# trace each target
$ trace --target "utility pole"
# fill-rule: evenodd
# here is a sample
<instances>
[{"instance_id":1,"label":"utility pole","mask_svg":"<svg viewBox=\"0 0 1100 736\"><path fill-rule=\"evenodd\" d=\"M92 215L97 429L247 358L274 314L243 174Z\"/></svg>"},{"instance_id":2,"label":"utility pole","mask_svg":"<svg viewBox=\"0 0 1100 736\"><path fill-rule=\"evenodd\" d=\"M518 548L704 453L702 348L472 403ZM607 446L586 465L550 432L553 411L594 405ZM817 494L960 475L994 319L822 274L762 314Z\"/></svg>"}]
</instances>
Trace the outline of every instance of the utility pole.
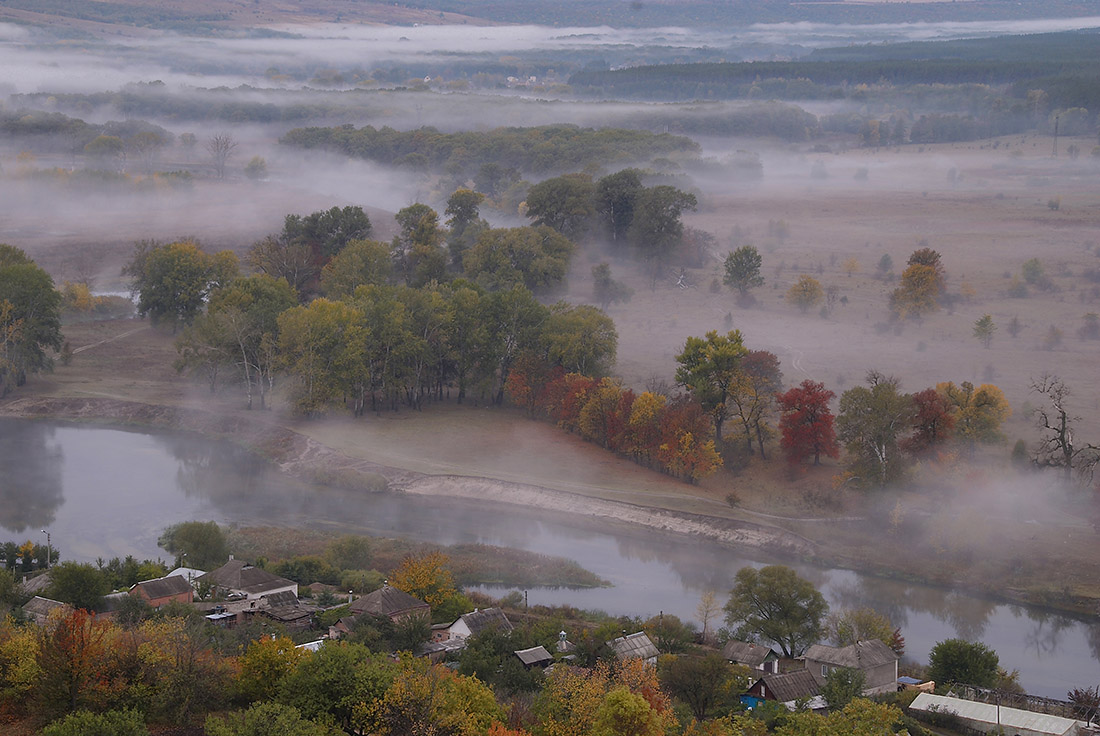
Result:
<instances>
[{"instance_id":1,"label":"utility pole","mask_svg":"<svg viewBox=\"0 0 1100 736\"><path fill-rule=\"evenodd\" d=\"M1058 153L1058 144L1059 122L1060 116L1055 116L1054 127L1053 149L1052 153L1052 157L1057 157Z\"/></svg>"},{"instance_id":2,"label":"utility pole","mask_svg":"<svg viewBox=\"0 0 1100 736\"><path fill-rule=\"evenodd\" d=\"M46 534L47 538L47 569L48 571L51 567L52 549L50 533L45 529L41 529L42 533Z\"/></svg>"}]
</instances>

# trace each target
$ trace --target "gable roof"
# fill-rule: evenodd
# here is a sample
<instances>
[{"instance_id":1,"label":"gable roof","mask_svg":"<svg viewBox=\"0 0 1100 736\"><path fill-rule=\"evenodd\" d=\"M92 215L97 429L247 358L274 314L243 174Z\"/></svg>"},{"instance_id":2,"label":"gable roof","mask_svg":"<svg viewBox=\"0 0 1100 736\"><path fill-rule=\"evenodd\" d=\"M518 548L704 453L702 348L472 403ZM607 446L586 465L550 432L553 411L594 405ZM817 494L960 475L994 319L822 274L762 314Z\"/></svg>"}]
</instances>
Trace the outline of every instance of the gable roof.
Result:
<instances>
[{"instance_id":1,"label":"gable roof","mask_svg":"<svg viewBox=\"0 0 1100 736\"><path fill-rule=\"evenodd\" d=\"M503 633L512 631L514 627L500 608L487 608L464 614L459 617L469 629L473 636L485 630L494 627Z\"/></svg>"},{"instance_id":2,"label":"gable roof","mask_svg":"<svg viewBox=\"0 0 1100 736\"><path fill-rule=\"evenodd\" d=\"M259 593L265 590L269 590L296 585L293 581L274 575L260 568L255 567L241 560L231 559L223 566L200 576L196 582L205 582L231 590L238 590L248 593Z\"/></svg>"},{"instance_id":3,"label":"gable roof","mask_svg":"<svg viewBox=\"0 0 1100 736\"><path fill-rule=\"evenodd\" d=\"M22 588L25 594L32 594L36 595L45 591L50 585L52 581L51 571L48 570L33 577L28 578L22 584Z\"/></svg>"},{"instance_id":4,"label":"gable roof","mask_svg":"<svg viewBox=\"0 0 1100 736\"><path fill-rule=\"evenodd\" d=\"M796 671L784 674L765 674L749 689L755 689L759 683L763 683L767 691L778 701L784 703L817 695L819 691L819 686L811 673L807 670L796 670Z\"/></svg>"},{"instance_id":5,"label":"gable roof","mask_svg":"<svg viewBox=\"0 0 1100 736\"><path fill-rule=\"evenodd\" d=\"M941 712L949 712L974 724L980 723L990 726L998 723L1007 732L1028 732L1034 734L1049 734L1058 735L1077 733L1077 722L1071 719L999 705L971 701L927 693L920 693L909 707L914 710L927 711L937 709Z\"/></svg>"},{"instance_id":6,"label":"gable roof","mask_svg":"<svg viewBox=\"0 0 1100 736\"><path fill-rule=\"evenodd\" d=\"M95 611L100 614L109 614L114 613L120 610L125 602L131 598L129 592L117 592L104 595Z\"/></svg>"},{"instance_id":7,"label":"gable roof","mask_svg":"<svg viewBox=\"0 0 1100 736\"><path fill-rule=\"evenodd\" d=\"M633 658L648 659L658 657L660 653L644 631L617 638L606 643L615 653L618 659L625 660Z\"/></svg>"},{"instance_id":8,"label":"gable roof","mask_svg":"<svg viewBox=\"0 0 1100 736\"><path fill-rule=\"evenodd\" d=\"M426 612L430 610L430 606L426 603L405 592L387 584L380 588L352 602L350 609L354 614L365 613L390 617L397 615L422 609Z\"/></svg>"},{"instance_id":9,"label":"gable roof","mask_svg":"<svg viewBox=\"0 0 1100 736\"><path fill-rule=\"evenodd\" d=\"M35 596L23 606L24 613L39 616L46 616L52 611L59 608L71 608L68 604L39 596Z\"/></svg>"},{"instance_id":10,"label":"gable roof","mask_svg":"<svg viewBox=\"0 0 1100 736\"><path fill-rule=\"evenodd\" d=\"M532 648L514 651L514 653L520 660L526 666L552 661L553 657L544 647L540 645Z\"/></svg>"},{"instance_id":11,"label":"gable roof","mask_svg":"<svg viewBox=\"0 0 1100 736\"><path fill-rule=\"evenodd\" d=\"M192 593L192 587L185 577L174 575L140 582L132 586L129 592L134 593L139 589L148 599L157 599L182 594Z\"/></svg>"},{"instance_id":12,"label":"gable roof","mask_svg":"<svg viewBox=\"0 0 1100 736\"><path fill-rule=\"evenodd\" d=\"M810 646L805 655L806 660L813 660L836 666L865 670L898 661L899 657L893 650L879 639L859 641L851 645L841 648L818 644Z\"/></svg>"},{"instance_id":13,"label":"gable roof","mask_svg":"<svg viewBox=\"0 0 1100 736\"><path fill-rule=\"evenodd\" d=\"M293 591L278 591L278 592L266 594L261 596L261 600L265 601L269 607L288 606L300 606L300 601Z\"/></svg>"},{"instance_id":14,"label":"gable roof","mask_svg":"<svg viewBox=\"0 0 1100 736\"><path fill-rule=\"evenodd\" d=\"M779 659L778 654L771 648L752 643L734 640L730 640L723 648L721 652L723 657L728 660L754 667L758 666L772 659Z\"/></svg>"}]
</instances>

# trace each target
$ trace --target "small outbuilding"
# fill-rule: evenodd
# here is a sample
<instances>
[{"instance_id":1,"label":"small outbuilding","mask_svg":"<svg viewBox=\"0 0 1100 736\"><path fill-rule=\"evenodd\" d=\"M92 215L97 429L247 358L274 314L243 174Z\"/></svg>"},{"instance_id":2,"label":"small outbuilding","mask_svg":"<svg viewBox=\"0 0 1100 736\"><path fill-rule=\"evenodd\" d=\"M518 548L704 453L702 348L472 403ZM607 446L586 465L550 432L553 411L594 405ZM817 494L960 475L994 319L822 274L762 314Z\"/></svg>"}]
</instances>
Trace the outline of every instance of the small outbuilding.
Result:
<instances>
[{"instance_id":1,"label":"small outbuilding","mask_svg":"<svg viewBox=\"0 0 1100 736\"><path fill-rule=\"evenodd\" d=\"M642 659L648 664L656 665L659 651L649 638L647 634L643 631L617 638L606 643L614 652L618 661L626 661L632 659Z\"/></svg>"},{"instance_id":2,"label":"small outbuilding","mask_svg":"<svg viewBox=\"0 0 1100 736\"><path fill-rule=\"evenodd\" d=\"M152 608L158 608L171 602L192 603L194 592L192 586L183 575L170 575L165 577L139 582L129 588L129 593L144 599Z\"/></svg>"},{"instance_id":3,"label":"small outbuilding","mask_svg":"<svg viewBox=\"0 0 1100 736\"><path fill-rule=\"evenodd\" d=\"M1080 722L1053 715L921 692L909 706L910 713L916 716L935 717L948 716L957 720L967 728L983 733L998 731L1015 736L1077 736L1082 732Z\"/></svg>"},{"instance_id":4,"label":"small outbuilding","mask_svg":"<svg viewBox=\"0 0 1100 736\"><path fill-rule=\"evenodd\" d=\"M814 710L825 707L825 703L819 694L820 688L815 678L806 670L797 670L783 674L766 673L758 679L740 700L751 708L763 701L773 701L781 703L790 710L794 710L801 701L807 702L810 708Z\"/></svg>"},{"instance_id":5,"label":"small outbuilding","mask_svg":"<svg viewBox=\"0 0 1100 736\"><path fill-rule=\"evenodd\" d=\"M484 609L477 609L473 612L462 615L448 628L448 638L467 638L480 633L491 628L495 628L502 633L507 633L512 631L514 627L508 619L503 610L496 608L488 608Z\"/></svg>"},{"instance_id":6,"label":"small outbuilding","mask_svg":"<svg viewBox=\"0 0 1100 736\"><path fill-rule=\"evenodd\" d=\"M543 669L550 665L553 661L553 656L541 645L527 649L514 651L514 655L519 659L526 669L538 668Z\"/></svg>"},{"instance_id":7,"label":"small outbuilding","mask_svg":"<svg viewBox=\"0 0 1100 736\"><path fill-rule=\"evenodd\" d=\"M780 656L772 648L753 643L734 640L729 640L722 649L721 654L728 662L745 666L751 669L774 674L778 674Z\"/></svg>"}]
</instances>

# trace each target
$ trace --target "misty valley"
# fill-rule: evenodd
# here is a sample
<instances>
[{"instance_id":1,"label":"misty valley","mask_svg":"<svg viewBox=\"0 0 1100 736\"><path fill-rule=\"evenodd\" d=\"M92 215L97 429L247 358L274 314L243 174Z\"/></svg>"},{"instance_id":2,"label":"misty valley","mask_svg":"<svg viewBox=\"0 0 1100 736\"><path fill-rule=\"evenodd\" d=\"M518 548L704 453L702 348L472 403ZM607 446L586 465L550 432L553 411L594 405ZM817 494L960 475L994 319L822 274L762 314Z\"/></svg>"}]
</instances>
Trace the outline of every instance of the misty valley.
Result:
<instances>
[{"instance_id":1,"label":"misty valley","mask_svg":"<svg viewBox=\"0 0 1100 736\"><path fill-rule=\"evenodd\" d=\"M814 733L1094 733L1100 721L1100 371L1100 12L1089 2L647 2L541 3L438 0L386 3L0 2L0 733L66 736L101 734L351 734L797 736Z\"/></svg>"}]
</instances>

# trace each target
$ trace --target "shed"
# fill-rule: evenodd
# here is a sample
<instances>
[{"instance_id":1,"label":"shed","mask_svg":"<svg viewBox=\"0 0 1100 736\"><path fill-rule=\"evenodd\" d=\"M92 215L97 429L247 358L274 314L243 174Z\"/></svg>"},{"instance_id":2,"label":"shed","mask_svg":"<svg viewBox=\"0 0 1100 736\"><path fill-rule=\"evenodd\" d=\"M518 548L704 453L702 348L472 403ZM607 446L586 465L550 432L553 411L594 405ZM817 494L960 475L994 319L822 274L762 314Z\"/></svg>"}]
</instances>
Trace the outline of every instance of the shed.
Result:
<instances>
[{"instance_id":1,"label":"shed","mask_svg":"<svg viewBox=\"0 0 1100 736\"><path fill-rule=\"evenodd\" d=\"M998 723L1005 733L1017 736L1077 736L1081 731L1080 722L1071 719L1035 712L921 692L913 701L909 707L910 712L951 714L968 727L983 733L997 731Z\"/></svg>"},{"instance_id":2,"label":"shed","mask_svg":"<svg viewBox=\"0 0 1100 736\"><path fill-rule=\"evenodd\" d=\"M617 638L606 643L614 652L618 660L623 661L631 659L642 659L649 664L655 664L659 655L659 651L649 638L645 632L638 632Z\"/></svg>"},{"instance_id":3,"label":"shed","mask_svg":"<svg viewBox=\"0 0 1100 736\"><path fill-rule=\"evenodd\" d=\"M534 667L544 668L553 662L553 656L541 645L527 649L514 651L515 656L522 662L526 669L530 669Z\"/></svg>"},{"instance_id":4,"label":"shed","mask_svg":"<svg viewBox=\"0 0 1100 736\"><path fill-rule=\"evenodd\" d=\"M22 607L23 613L29 618L39 625L45 625L51 612L55 610L61 610L67 613L73 608L68 604L39 596L35 596Z\"/></svg>"}]
</instances>

